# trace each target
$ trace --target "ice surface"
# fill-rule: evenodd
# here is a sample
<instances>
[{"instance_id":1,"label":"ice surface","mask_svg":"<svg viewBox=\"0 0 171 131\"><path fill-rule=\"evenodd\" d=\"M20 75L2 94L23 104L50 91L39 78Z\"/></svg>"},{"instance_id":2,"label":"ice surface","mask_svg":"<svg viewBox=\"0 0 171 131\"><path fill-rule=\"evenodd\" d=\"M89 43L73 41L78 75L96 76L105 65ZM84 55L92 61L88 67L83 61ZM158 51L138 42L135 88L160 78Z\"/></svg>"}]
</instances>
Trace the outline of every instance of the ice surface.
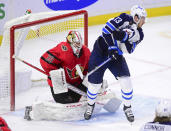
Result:
<instances>
[{"instance_id":1,"label":"ice surface","mask_svg":"<svg viewBox=\"0 0 171 131\"><path fill-rule=\"evenodd\" d=\"M127 60L129 68L130 68L131 76L134 88L134 95L132 104L135 117L135 122L131 125L126 119L122 110L122 105L117 112L113 114L103 111L97 115L92 117L92 119L88 121L83 120L81 121L68 122L48 121L27 121L23 119L24 113L23 107L13 112L2 114L1 115L7 122L12 130L13 131L45 131L49 130L54 131L60 130L65 131L77 131L75 130L84 131L112 131L138 131L142 124L149 121L153 121L155 107L159 100L164 98L167 99L171 99L171 94L170 96L171 88L171 30L171 16L162 16L164 17L149 18L147 23L143 26L145 35L144 39L138 46L133 54L125 56ZM21 105L21 107L31 104L35 99L47 100L52 98L50 93L50 89L41 87L37 87L29 90L29 91L20 94L16 97L19 99L16 103L17 105ZM102 25L95 26L89 27L89 47L91 51L95 40L101 33ZM106 71L105 76L109 84L109 88L117 93L120 98L120 87L119 85L113 76L109 71Z\"/></svg>"}]
</instances>

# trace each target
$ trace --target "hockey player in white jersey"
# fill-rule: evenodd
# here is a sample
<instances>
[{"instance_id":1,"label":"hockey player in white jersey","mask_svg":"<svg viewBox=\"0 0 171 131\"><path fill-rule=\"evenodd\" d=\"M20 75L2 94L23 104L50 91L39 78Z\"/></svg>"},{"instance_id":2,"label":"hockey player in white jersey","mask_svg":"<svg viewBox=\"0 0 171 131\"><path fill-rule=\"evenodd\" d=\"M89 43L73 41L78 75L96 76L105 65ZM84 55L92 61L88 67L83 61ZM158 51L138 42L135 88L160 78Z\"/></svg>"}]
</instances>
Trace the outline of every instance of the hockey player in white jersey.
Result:
<instances>
[{"instance_id":1,"label":"hockey player in white jersey","mask_svg":"<svg viewBox=\"0 0 171 131\"><path fill-rule=\"evenodd\" d=\"M134 120L134 116L132 112L131 105L131 101L133 94L133 90L131 82L129 69L127 65L126 61L123 55L123 53L130 53L134 52L135 47L143 40L144 34L142 28L142 27L145 22L146 17L147 15L145 9L140 6L136 5L131 8L130 14L131 12L131 16L125 13L120 14L119 16L109 20L108 21L102 30L102 35L98 37L96 41L95 42L94 47L89 60L89 66L88 68L90 73L97 65L99 65L105 61L109 58L113 58L112 60L107 63L98 70L90 75L88 78L89 83L91 83L89 87L88 88L87 94L88 102L87 108L84 115L85 119L88 120L90 119L94 108L95 102L96 96L97 98L97 93L101 86L106 68L107 70L108 68L118 81L119 80L121 86L121 90L123 101L123 105L124 105L123 109L128 121L133 122Z\"/></svg>"},{"instance_id":2,"label":"hockey player in white jersey","mask_svg":"<svg viewBox=\"0 0 171 131\"><path fill-rule=\"evenodd\" d=\"M153 121L154 122L149 122L145 124L141 127L140 131L171 131L171 101L169 100L161 100L159 104L157 105L155 113L155 117Z\"/></svg>"}]
</instances>

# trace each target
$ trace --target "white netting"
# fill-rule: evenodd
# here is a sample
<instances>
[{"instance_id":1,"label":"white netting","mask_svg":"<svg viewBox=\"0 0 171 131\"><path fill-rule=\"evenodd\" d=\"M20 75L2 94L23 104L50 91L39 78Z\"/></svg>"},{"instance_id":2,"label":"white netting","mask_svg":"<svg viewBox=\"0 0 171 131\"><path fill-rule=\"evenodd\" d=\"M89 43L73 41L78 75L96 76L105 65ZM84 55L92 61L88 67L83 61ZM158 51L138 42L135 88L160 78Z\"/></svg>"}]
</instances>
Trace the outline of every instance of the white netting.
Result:
<instances>
[{"instance_id":1,"label":"white netting","mask_svg":"<svg viewBox=\"0 0 171 131\"><path fill-rule=\"evenodd\" d=\"M80 32L83 38L84 38L84 16L83 14L81 15L73 16L53 21L48 21L44 23L40 24L36 24L32 26L30 26L15 30L15 56L17 56L21 58L35 66L41 69L42 69L40 65L39 60L42 54L48 50L56 46L59 42L66 41L66 37L70 29L71 30L76 30ZM9 81L10 75L10 58L9 60L10 52L10 28L11 26L23 23L27 23L31 21L39 20L43 18L48 18L53 16L57 16L68 13L72 13L69 11L65 11L61 12L47 12L35 14L29 14L16 19L10 21L5 24L5 26L3 36L2 44L0 48L0 100L0 104L3 105L3 103L7 103L6 101L9 101L10 91L10 79ZM24 64L21 62L16 60L15 63L15 71L16 80L15 78L16 87L15 87L17 91L16 93L25 90L23 86L28 85L29 85L31 80L31 86L42 86L47 85L46 81L46 76L43 74L34 69L29 67L29 66ZM6 98L8 98L9 99L5 101ZM28 79L30 79L31 78L30 82ZM23 83L20 81L24 81ZM16 84L19 83L18 85ZM2 107L1 105L0 108Z\"/></svg>"}]
</instances>

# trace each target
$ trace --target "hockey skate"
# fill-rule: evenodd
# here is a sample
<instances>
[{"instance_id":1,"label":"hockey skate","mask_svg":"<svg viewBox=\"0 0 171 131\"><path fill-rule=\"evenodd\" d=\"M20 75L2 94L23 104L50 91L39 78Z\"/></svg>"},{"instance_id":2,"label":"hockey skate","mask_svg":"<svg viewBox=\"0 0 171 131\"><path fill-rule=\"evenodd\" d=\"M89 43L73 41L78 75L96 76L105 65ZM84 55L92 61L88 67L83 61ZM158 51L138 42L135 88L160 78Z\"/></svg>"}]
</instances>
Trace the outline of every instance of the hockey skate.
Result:
<instances>
[{"instance_id":1,"label":"hockey skate","mask_svg":"<svg viewBox=\"0 0 171 131\"><path fill-rule=\"evenodd\" d=\"M131 106L128 107L124 105L123 110L125 113L126 117L129 122L134 122L134 116L131 109Z\"/></svg>"},{"instance_id":2,"label":"hockey skate","mask_svg":"<svg viewBox=\"0 0 171 131\"><path fill-rule=\"evenodd\" d=\"M25 110L25 114L24 119L27 119L29 122L31 120L30 113L32 110L32 106L26 106Z\"/></svg>"},{"instance_id":3,"label":"hockey skate","mask_svg":"<svg viewBox=\"0 0 171 131\"><path fill-rule=\"evenodd\" d=\"M86 113L85 111L84 117L87 121L88 120L91 118L95 105L95 103L92 105L88 104L86 108Z\"/></svg>"}]
</instances>

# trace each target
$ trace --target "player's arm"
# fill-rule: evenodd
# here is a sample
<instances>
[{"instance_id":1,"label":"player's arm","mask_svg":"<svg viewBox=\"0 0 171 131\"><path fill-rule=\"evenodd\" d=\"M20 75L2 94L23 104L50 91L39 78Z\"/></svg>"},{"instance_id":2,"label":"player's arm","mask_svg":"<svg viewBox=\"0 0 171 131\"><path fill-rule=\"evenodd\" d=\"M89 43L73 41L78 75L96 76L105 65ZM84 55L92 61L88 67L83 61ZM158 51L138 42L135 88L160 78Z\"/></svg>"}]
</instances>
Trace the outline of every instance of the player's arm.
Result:
<instances>
[{"instance_id":1,"label":"player's arm","mask_svg":"<svg viewBox=\"0 0 171 131\"><path fill-rule=\"evenodd\" d=\"M119 16L114 18L115 19L110 19L106 24L104 28L102 30L102 36L104 39L107 45L108 43L108 46L112 46L116 43L115 40L126 41L128 36L127 33L119 29L122 25L124 25L125 22L129 22L130 21L130 17L127 14L123 13Z\"/></svg>"},{"instance_id":2,"label":"player's arm","mask_svg":"<svg viewBox=\"0 0 171 131\"><path fill-rule=\"evenodd\" d=\"M122 44L125 44L126 49L128 53L132 53L140 42L143 40L144 36L144 34L141 28L138 28L136 31L135 29L133 33L128 40L124 43Z\"/></svg>"},{"instance_id":3,"label":"player's arm","mask_svg":"<svg viewBox=\"0 0 171 131\"><path fill-rule=\"evenodd\" d=\"M43 69L48 73L52 70L55 70L60 68L61 61L59 57L57 56L59 56L58 53L58 46L55 47L49 50L42 55L40 59L40 63Z\"/></svg>"},{"instance_id":4,"label":"player's arm","mask_svg":"<svg viewBox=\"0 0 171 131\"><path fill-rule=\"evenodd\" d=\"M113 31L119 31L119 29L125 22L129 22L131 20L130 16L126 15L128 14L122 13L121 15L112 19L108 20L108 21L104 27L103 26L102 33L107 34L112 34Z\"/></svg>"},{"instance_id":5,"label":"player's arm","mask_svg":"<svg viewBox=\"0 0 171 131\"><path fill-rule=\"evenodd\" d=\"M116 56L117 54L121 55L123 54L121 50L119 49L117 41L118 40L122 42L124 42L128 40L128 33L124 31L119 29L119 27L121 27L126 22L127 22L131 21L130 17L126 14L124 13L120 15L121 16L115 17L115 18L108 21L105 26L102 30L102 36L104 39L106 44L108 45L109 55L109 56L113 55L112 56L115 54Z\"/></svg>"}]
</instances>

